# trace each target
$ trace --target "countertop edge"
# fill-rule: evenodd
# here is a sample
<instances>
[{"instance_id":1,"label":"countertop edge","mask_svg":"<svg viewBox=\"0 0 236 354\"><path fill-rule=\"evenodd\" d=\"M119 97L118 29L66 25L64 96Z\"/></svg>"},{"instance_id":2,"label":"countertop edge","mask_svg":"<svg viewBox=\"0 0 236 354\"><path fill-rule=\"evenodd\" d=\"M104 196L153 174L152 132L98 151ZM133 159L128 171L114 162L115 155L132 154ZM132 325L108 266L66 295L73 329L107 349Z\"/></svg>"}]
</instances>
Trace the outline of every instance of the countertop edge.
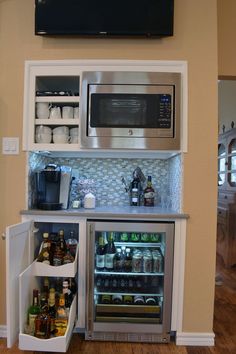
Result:
<instances>
[{"instance_id":1,"label":"countertop edge","mask_svg":"<svg viewBox=\"0 0 236 354\"><path fill-rule=\"evenodd\" d=\"M56 210L43 210L35 209L25 210L21 210L20 213L22 215L61 216L75 216L89 218L111 218L134 219L150 219L154 220L163 219L188 219L189 215L184 213L180 213L173 211L168 210L164 210L160 208L145 208L145 209L138 207L132 208L126 207L128 208L108 208L104 208L86 209L82 208L78 209Z\"/></svg>"}]
</instances>

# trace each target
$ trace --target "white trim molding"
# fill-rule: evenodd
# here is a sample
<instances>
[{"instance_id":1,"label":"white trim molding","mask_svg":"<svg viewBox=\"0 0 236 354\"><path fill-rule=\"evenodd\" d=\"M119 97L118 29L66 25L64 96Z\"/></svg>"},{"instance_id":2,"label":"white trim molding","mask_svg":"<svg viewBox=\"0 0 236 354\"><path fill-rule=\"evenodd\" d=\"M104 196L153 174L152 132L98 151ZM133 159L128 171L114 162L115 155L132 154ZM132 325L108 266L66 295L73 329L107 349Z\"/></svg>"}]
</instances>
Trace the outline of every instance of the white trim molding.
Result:
<instances>
[{"instance_id":1,"label":"white trim molding","mask_svg":"<svg viewBox=\"0 0 236 354\"><path fill-rule=\"evenodd\" d=\"M177 333L176 336L176 345L193 346L214 346L215 344L215 334L212 332L205 333L191 332L183 332L181 333Z\"/></svg>"},{"instance_id":2,"label":"white trim molding","mask_svg":"<svg viewBox=\"0 0 236 354\"><path fill-rule=\"evenodd\" d=\"M7 326L5 325L0 325L0 337L2 338L6 338L7 336Z\"/></svg>"}]
</instances>

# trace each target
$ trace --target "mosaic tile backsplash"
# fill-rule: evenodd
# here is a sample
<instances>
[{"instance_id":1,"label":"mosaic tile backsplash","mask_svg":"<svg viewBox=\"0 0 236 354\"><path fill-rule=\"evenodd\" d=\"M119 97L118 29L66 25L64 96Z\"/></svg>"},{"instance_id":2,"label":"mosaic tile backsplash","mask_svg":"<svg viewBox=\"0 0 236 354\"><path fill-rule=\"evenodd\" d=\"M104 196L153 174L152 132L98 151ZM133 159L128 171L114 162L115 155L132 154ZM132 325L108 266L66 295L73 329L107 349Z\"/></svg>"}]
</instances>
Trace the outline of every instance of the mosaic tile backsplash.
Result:
<instances>
[{"instance_id":1,"label":"mosaic tile backsplash","mask_svg":"<svg viewBox=\"0 0 236 354\"><path fill-rule=\"evenodd\" d=\"M155 205L161 205L161 194L169 194L173 210L177 211L181 211L181 185L182 167L181 156L179 155L166 160L160 159L154 159L108 158L55 158L45 157L36 153L30 153L29 158L29 196L31 196L29 203L29 208L35 207L35 194L34 171L44 168L46 164L51 163L62 165L71 166L73 178L70 197L70 207L75 199L83 202L83 198L86 193L90 191L96 195L96 206L122 206L129 205L129 194L125 190L125 186L122 182L123 177L129 186L133 178L132 174L136 167L140 167L146 178L151 174L154 189L156 193L155 198ZM143 186L145 189L146 182Z\"/></svg>"}]
</instances>

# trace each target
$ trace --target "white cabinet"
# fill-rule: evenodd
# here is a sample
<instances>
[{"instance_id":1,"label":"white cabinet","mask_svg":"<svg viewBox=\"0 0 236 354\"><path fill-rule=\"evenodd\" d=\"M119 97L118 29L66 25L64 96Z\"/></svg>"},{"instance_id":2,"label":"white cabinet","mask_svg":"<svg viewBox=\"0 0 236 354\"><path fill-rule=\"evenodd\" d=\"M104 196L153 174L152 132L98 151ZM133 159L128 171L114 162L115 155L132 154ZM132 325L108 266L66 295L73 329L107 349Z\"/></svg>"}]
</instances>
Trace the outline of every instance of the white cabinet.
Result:
<instances>
[{"instance_id":1,"label":"white cabinet","mask_svg":"<svg viewBox=\"0 0 236 354\"><path fill-rule=\"evenodd\" d=\"M85 255L86 233L86 225L85 220L72 217L52 217L39 215L32 218L26 216L21 224L14 225L7 228L6 237L6 269L7 303L7 346L11 348L18 339L20 350L66 352L70 341L71 336L75 328L81 329L85 329ZM74 299L70 308L69 320L66 332L64 336L47 339L40 339L32 336L25 333L25 327L27 320L27 310L32 301L32 292L34 288L39 288L39 283L44 276L51 277L75 277L77 284L77 294ZM56 232L63 227L66 239L71 229L78 240L78 244L75 260L73 263L55 267L37 262L36 263L35 258L38 253L42 237L42 231Z\"/></svg>"},{"instance_id":2,"label":"white cabinet","mask_svg":"<svg viewBox=\"0 0 236 354\"><path fill-rule=\"evenodd\" d=\"M79 131L80 93L81 72L78 67L71 65L56 65L46 65L29 62L26 62L25 66L24 117L24 131L23 146L24 150L33 151L38 150L42 151L46 150L51 151L75 151L79 150L79 138L77 132ZM57 137L62 134L53 130L58 127L66 127L66 137ZM69 114L63 116L63 107L70 107Z\"/></svg>"}]
</instances>

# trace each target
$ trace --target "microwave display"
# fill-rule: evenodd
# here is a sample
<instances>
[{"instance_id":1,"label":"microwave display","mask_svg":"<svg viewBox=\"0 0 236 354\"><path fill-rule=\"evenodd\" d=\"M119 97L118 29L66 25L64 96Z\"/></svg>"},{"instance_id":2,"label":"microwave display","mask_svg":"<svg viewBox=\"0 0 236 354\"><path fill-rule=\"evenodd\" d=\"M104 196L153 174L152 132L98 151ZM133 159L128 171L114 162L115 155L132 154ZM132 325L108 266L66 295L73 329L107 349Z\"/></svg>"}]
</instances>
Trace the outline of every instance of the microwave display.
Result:
<instances>
[{"instance_id":1,"label":"microwave display","mask_svg":"<svg viewBox=\"0 0 236 354\"><path fill-rule=\"evenodd\" d=\"M91 94L91 103L90 126L93 128L147 128L156 128L171 129L171 95L161 94L98 94Z\"/></svg>"}]
</instances>

